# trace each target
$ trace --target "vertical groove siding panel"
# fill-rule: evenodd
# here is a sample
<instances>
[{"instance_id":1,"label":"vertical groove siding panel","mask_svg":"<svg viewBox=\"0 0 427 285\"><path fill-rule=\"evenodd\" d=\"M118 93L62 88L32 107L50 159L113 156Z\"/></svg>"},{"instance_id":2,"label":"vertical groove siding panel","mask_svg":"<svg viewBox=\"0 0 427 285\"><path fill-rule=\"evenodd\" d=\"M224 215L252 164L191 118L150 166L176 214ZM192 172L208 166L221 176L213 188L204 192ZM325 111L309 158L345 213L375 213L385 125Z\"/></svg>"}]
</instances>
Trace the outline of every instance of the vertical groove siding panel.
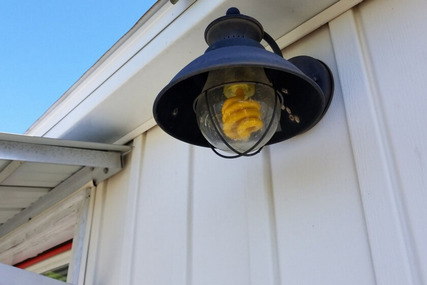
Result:
<instances>
[{"instance_id":1,"label":"vertical groove siding panel","mask_svg":"<svg viewBox=\"0 0 427 285\"><path fill-rule=\"evenodd\" d=\"M408 82L401 81L399 77L405 78L395 60L406 48L400 48L398 53L392 46L400 42L397 35L390 33L388 25L400 25L413 17L411 13L404 15L399 11L394 18L390 16L389 11L395 8L397 2L390 5L391 1L378 1L376 10L369 4L361 6L362 14L376 19L367 22L364 30L352 11L346 13L330 23L332 37L342 84L349 127L359 179L371 248L377 280L378 284L420 284L421 282L412 236L408 224L408 220L402 197L400 177L407 171L398 167L394 161L397 149L406 145L393 145L392 136L400 137L408 131L415 130L406 124L399 127L398 119L389 121L386 114L391 111L395 117L392 105L388 111L384 103L388 101L393 105L393 100L398 97L403 109L412 105L405 95L404 101L400 101ZM417 108L409 108L407 114L422 119L421 113L415 112ZM402 92L397 94L395 89L381 90L386 86L396 87L398 83ZM426 212L424 207L414 207L419 214ZM418 45L419 41L414 36L412 44ZM419 225L423 232L425 240L425 226ZM414 142L420 146L421 139L417 138ZM424 193L413 198L426 198ZM399 3L399 6L406 7L407 3ZM415 171L415 167L411 165L409 171ZM420 105L425 104L426 100L420 100ZM421 7L413 7L414 12ZM380 58L385 62L377 63ZM415 186L418 181L409 186ZM370 44L365 41L370 39ZM369 39L366 33L370 34Z\"/></svg>"},{"instance_id":2,"label":"vertical groove siding panel","mask_svg":"<svg viewBox=\"0 0 427 285\"><path fill-rule=\"evenodd\" d=\"M427 215L427 114L427 82L426 78L427 54L427 37L425 36L427 28L427 2L414 0L408 1L380 0L376 1L368 1L365 5L361 5L359 12L360 25L364 32L370 62L377 92L378 110L382 116L384 123L385 138L389 147L390 171L399 201L407 232L408 250L411 256L415 279L415 284L425 284L427 280L427 229L426 225Z\"/></svg>"},{"instance_id":3,"label":"vertical groove siding panel","mask_svg":"<svg viewBox=\"0 0 427 285\"><path fill-rule=\"evenodd\" d=\"M189 169L191 154L189 145L172 138L157 127L147 132L138 199L138 207L136 213L135 239L132 276L132 284L139 285L169 285L173 284L179 285L187 284L187 241L188 213Z\"/></svg>"},{"instance_id":4,"label":"vertical groove siding panel","mask_svg":"<svg viewBox=\"0 0 427 285\"><path fill-rule=\"evenodd\" d=\"M122 272L121 260L123 252L123 246L126 241L126 236L123 235L125 222L127 218L126 212L127 210L127 197L129 193L129 167L125 166L125 169L106 181L104 181L97 186L94 210L89 249L88 263L86 273L85 284L104 285L110 285L121 284Z\"/></svg>"},{"instance_id":5,"label":"vertical groove siding panel","mask_svg":"<svg viewBox=\"0 0 427 285\"><path fill-rule=\"evenodd\" d=\"M142 160L143 134L135 139L133 146L133 151L125 157L125 162L124 169L114 176L98 185L96 190L92 192L91 222L89 237L87 259L84 278L84 284L100 284L105 285L126 284L130 284L130 272L132 269L132 256L134 240L133 237L133 229L135 221L135 209L137 206L134 200L138 190L137 186L139 181L139 165Z\"/></svg>"},{"instance_id":6,"label":"vertical groove siding panel","mask_svg":"<svg viewBox=\"0 0 427 285\"><path fill-rule=\"evenodd\" d=\"M345 115L340 84L336 82L334 99L327 114L316 127L304 134L279 144L271 146L272 174L277 227L279 258L282 284L375 284L375 280L372 265L363 213ZM320 59L329 65L338 81L332 46L328 28L323 27L283 51L286 58L302 54L306 54Z\"/></svg>"},{"instance_id":7,"label":"vertical groove siding panel","mask_svg":"<svg viewBox=\"0 0 427 285\"><path fill-rule=\"evenodd\" d=\"M137 237L135 233L138 205L141 182L142 165L144 160L144 150L146 135L142 134L134 139L132 146L133 147L130 158L127 156L127 162L129 169L129 188L127 198L126 213L125 211L126 218L124 222L123 236L125 236L120 263L121 271L121 276L120 280L122 284L132 284L132 275L134 270L137 270L134 265L134 249L135 245L138 241Z\"/></svg>"},{"instance_id":8,"label":"vertical groove siding panel","mask_svg":"<svg viewBox=\"0 0 427 285\"><path fill-rule=\"evenodd\" d=\"M193 217L192 280L191 284L218 285L275 284L273 267L274 257L271 233L269 199L269 174L265 176L266 161L261 154L254 157L226 160L215 155L210 149L202 148L195 148L193 170Z\"/></svg>"},{"instance_id":9,"label":"vertical groove siding panel","mask_svg":"<svg viewBox=\"0 0 427 285\"><path fill-rule=\"evenodd\" d=\"M96 276L99 268L98 257L100 248L99 243L101 236L101 227L102 215L104 207L104 187L105 183L101 183L91 195L95 196L90 198L93 199L93 210L88 249L87 256L87 262L84 274L84 284L98 284Z\"/></svg>"},{"instance_id":10,"label":"vertical groove siding panel","mask_svg":"<svg viewBox=\"0 0 427 285\"><path fill-rule=\"evenodd\" d=\"M208 149L195 148L175 140L157 128L147 131L146 140L137 142L138 151L132 154L132 162L120 173L98 187L96 198L86 277L86 284L214 284L416 284L420 284L427 279L426 272L419 269L427 267L427 233L424 226L427 215L425 183L427 152L424 111L427 107L425 71L427 40L421 36L427 28L424 18L427 11L427 4L421 1L376 0L362 3L355 18L351 11L330 22L330 29L323 27L285 50L285 58L303 54L314 56L326 62L334 72L336 83L335 97L328 113L316 127L303 135L267 148L258 156L228 161L217 157Z\"/></svg>"}]
</instances>

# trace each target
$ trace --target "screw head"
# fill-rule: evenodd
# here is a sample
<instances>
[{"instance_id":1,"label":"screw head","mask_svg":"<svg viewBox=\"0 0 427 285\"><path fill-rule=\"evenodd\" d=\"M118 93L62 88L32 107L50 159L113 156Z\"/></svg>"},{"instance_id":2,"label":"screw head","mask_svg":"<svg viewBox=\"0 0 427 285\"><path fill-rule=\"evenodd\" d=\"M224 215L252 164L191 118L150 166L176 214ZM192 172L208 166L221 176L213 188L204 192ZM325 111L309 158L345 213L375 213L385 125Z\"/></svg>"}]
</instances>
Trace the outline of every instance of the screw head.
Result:
<instances>
[{"instance_id":1,"label":"screw head","mask_svg":"<svg viewBox=\"0 0 427 285\"><path fill-rule=\"evenodd\" d=\"M176 117L178 115L179 109L178 108L174 108L172 112L172 116Z\"/></svg>"}]
</instances>

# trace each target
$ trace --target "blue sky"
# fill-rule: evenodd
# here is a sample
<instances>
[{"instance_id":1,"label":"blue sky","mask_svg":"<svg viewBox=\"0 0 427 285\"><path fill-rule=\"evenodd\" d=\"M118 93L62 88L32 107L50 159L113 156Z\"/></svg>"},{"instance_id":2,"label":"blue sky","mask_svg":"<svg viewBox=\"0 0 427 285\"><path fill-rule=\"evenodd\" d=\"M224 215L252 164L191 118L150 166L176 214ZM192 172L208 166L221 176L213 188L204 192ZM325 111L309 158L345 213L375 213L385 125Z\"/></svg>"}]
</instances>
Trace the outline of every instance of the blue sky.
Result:
<instances>
[{"instance_id":1,"label":"blue sky","mask_svg":"<svg viewBox=\"0 0 427 285\"><path fill-rule=\"evenodd\" d=\"M23 133L63 94L116 42L123 36L156 1L152 0L122 0L118 1L102 0L3 0L0 3L0 132Z\"/></svg>"}]
</instances>

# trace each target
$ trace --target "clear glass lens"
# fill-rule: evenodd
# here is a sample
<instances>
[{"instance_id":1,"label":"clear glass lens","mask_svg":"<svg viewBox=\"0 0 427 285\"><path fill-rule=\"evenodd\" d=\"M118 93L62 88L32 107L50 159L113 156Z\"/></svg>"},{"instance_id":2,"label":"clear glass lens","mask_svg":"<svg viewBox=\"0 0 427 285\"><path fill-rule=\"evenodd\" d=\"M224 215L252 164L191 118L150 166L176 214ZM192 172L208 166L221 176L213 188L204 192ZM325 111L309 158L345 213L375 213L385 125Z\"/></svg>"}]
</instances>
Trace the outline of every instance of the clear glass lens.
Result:
<instances>
[{"instance_id":1,"label":"clear glass lens","mask_svg":"<svg viewBox=\"0 0 427 285\"><path fill-rule=\"evenodd\" d=\"M216 148L221 150L240 153L254 152L266 144L275 133L280 117L280 100L276 99L276 95L274 89L269 85L263 83L243 82L235 82L217 86L207 90L200 95L197 100L196 113L200 130L206 139Z\"/></svg>"}]
</instances>

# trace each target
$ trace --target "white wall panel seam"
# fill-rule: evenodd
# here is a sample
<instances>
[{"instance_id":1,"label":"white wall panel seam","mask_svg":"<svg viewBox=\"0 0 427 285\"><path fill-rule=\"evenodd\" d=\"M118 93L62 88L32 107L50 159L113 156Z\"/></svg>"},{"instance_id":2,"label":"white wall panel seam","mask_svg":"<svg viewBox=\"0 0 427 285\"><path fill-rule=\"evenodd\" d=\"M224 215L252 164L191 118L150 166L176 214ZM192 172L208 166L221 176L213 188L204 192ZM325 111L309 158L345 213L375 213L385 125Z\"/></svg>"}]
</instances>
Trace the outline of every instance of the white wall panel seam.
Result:
<instances>
[{"instance_id":1,"label":"white wall panel seam","mask_svg":"<svg viewBox=\"0 0 427 285\"><path fill-rule=\"evenodd\" d=\"M339 74L339 79L342 86L348 124L352 143L367 226L376 278L378 284L419 284L417 274L413 272L414 263L411 242L408 237L407 222L403 213L395 178L396 174L391 157L391 150L383 130L385 126L376 99L376 90L373 76L369 62L369 51L363 44L363 35L357 25L353 11L350 11L330 22L330 28Z\"/></svg>"},{"instance_id":2,"label":"white wall panel seam","mask_svg":"<svg viewBox=\"0 0 427 285\"><path fill-rule=\"evenodd\" d=\"M84 284L96 284L97 280L97 265L99 262L100 245L102 226L102 218L104 214L105 198L105 191L107 187L107 180L97 185L97 191L94 191L93 194L92 199L94 199L93 205L93 209L92 222L91 224L87 258L86 269L84 276Z\"/></svg>"},{"instance_id":3,"label":"white wall panel seam","mask_svg":"<svg viewBox=\"0 0 427 285\"><path fill-rule=\"evenodd\" d=\"M370 241L369 234L368 235L369 230L367 226L367 219L362 197L360 181L359 180L359 175L357 171L357 165L356 161L355 152L353 151L352 153L354 170L355 168L356 172L357 182L357 187L359 190L358 194L360 198L360 201L362 209L362 215L364 223L364 227L366 232L366 242L368 246L369 250L369 256L372 266L372 273L375 279L375 283L377 283L377 278L373 264L373 259L372 246ZM351 134L349 129L348 132L348 139L352 150L353 148L354 150L353 142L351 138ZM346 108L344 108L345 118L346 122L345 122L347 126L349 126L348 117ZM329 35L332 41L333 37L330 26L332 25L329 21L328 26ZM337 56L335 55L335 51L333 51L334 57L335 57L335 61L337 61ZM339 77L333 79L336 81L339 81ZM348 9L351 11L353 10ZM337 84L336 82L335 85Z\"/></svg>"},{"instance_id":4,"label":"white wall panel seam","mask_svg":"<svg viewBox=\"0 0 427 285\"><path fill-rule=\"evenodd\" d=\"M77 215L75 231L72 244L71 257L69 263L69 267L67 277L67 281L74 284L78 284L80 274L81 275L85 275L83 270L86 259L87 249L85 242L85 237L89 234L88 230L90 226L91 219L89 215L90 213L90 194L95 186L92 185L81 191L85 191L85 197L81 203L81 205L77 211Z\"/></svg>"},{"instance_id":5,"label":"white wall panel seam","mask_svg":"<svg viewBox=\"0 0 427 285\"><path fill-rule=\"evenodd\" d=\"M137 212L139 191L141 186L141 178L145 140L146 135L142 134L134 139L132 146L132 155L130 159L128 167L130 168L129 182L129 186L125 216L126 216L123 234L126 238L127 242L123 242L123 248L120 265L121 267L120 273L121 275L120 279L123 284L134 284L132 271L135 270L134 265L134 248L136 240L136 236L135 230L137 223Z\"/></svg>"},{"instance_id":6,"label":"white wall panel seam","mask_svg":"<svg viewBox=\"0 0 427 285\"><path fill-rule=\"evenodd\" d=\"M193 239L193 206L194 178L193 180L194 172L194 146L190 146L189 151L189 167L188 180L187 203L187 230L186 234L187 234L186 265L186 285L192 285L193 265L192 267L193 259L193 245L192 247Z\"/></svg>"},{"instance_id":7,"label":"white wall panel seam","mask_svg":"<svg viewBox=\"0 0 427 285\"><path fill-rule=\"evenodd\" d=\"M265 179L265 190L268 201L270 229L271 242L272 260L272 264L273 266L272 271L273 275L274 285L281 285L280 262L278 244L277 224L275 206L274 199L273 182L272 171L271 152L269 147L265 147L263 151L264 152L263 157L265 166L263 175Z\"/></svg>"},{"instance_id":8,"label":"white wall panel seam","mask_svg":"<svg viewBox=\"0 0 427 285\"><path fill-rule=\"evenodd\" d=\"M85 232L82 243L82 253L78 278L77 283L79 285L85 285L85 279L88 261L90 239L92 232L93 219L94 215L95 199L96 188L94 185L89 191L89 200L86 218L87 220L85 226Z\"/></svg>"},{"instance_id":9,"label":"white wall panel seam","mask_svg":"<svg viewBox=\"0 0 427 285\"><path fill-rule=\"evenodd\" d=\"M171 139L159 128L155 128L147 132L143 150L142 168L140 169L138 203L136 210L136 221L134 229L136 236L132 246L133 254L131 284L188 284L188 276L193 276L192 269L187 266L192 257L187 248L192 243L191 239L192 233L187 224L191 217L191 208L187 204L192 198L188 192L191 187L188 183L192 176L188 171L191 157L189 145L177 143Z\"/></svg>"},{"instance_id":10,"label":"white wall panel seam","mask_svg":"<svg viewBox=\"0 0 427 285\"><path fill-rule=\"evenodd\" d=\"M361 44L361 48L365 57L365 64L369 82L372 92L373 103L377 112L377 123L379 127L378 129L381 133L379 137L385 153L384 158L385 158L388 175L393 191L395 206L398 212L399 224L402 229L401 233L404 239L406 248L406 254L409 256L411 273L414 278L414 284L422 284L421 279L419 263L417 262L413 236L411 232L407 210L402 202L404 199L402 192L403 187L402 185L401 176L396 166L395 150L392 148L390 130L386 122L385 114L383 104L380 97L375 75L370 52L364 36L365 33L363 24L361 20L359 7L353 8L355 22L359 35L359 39Z\"/></svg>"}]
</instances>

